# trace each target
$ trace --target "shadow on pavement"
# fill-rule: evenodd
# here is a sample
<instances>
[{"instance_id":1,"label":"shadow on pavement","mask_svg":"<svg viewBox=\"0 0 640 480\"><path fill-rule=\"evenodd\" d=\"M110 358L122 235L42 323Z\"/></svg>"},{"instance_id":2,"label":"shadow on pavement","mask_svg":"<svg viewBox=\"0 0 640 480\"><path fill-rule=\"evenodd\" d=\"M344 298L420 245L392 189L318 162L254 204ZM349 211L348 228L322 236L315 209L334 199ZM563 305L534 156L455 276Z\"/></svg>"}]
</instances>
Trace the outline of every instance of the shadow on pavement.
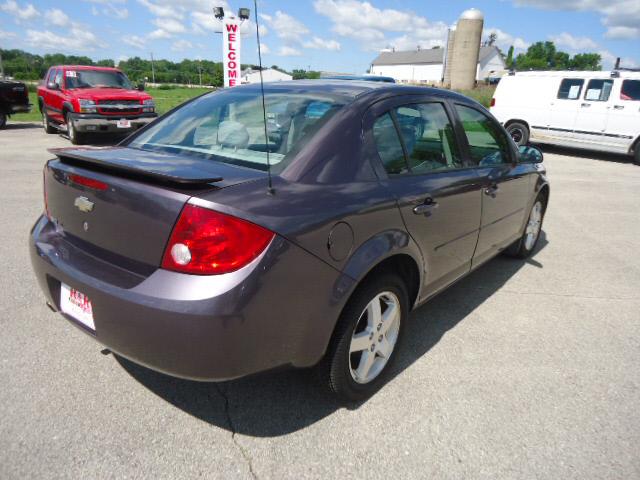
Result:
<instances>
[{"instance_id":1,"label":"shadow on pavement","mask_svg":"<svg viewBox=\"0 0 640 480\"><path fill-rule=\"evenodd\" d=\"M3 130L15 130L32 129L36 129L38 128L42 129L42 124L38 122L16 122L8 121Z\"/></svg>"},{"instance_id":2,"label":"shadow on pavement","mask_svg":"<svg viewBox=\"0 0 640 480\"><path fill-rule=\"evenodd\" d=\"M614 153L589 150L578 149L560 146L550 145L538 145L545 154L555 154L576 157L580 157L586 160L597 160L618 163L633 163L633 158L631 155L627 155Z\"/></svg>"},{"instance_id":3,"label":"shadow on pavement","mask_svg":"<svg viewBox=\"0 0 640 480\"><path fill-rule=\"evenodd\" d=\"M217 383L203 383L178 379L145 368L120 357L115 357L121 366L140 383L160 397L189 414L215 426L246 435L261 437L272 437L284 435L305 428L345 406L335 400L316 382L313 370L287 370L264 373L232 381ZM438 343L440 339L499 289L527 263L539 268L543 265L533 259L521 260L498 256L413 312L408 326L407 339L390 377L394 378L402 373ZM536 254L549 244L543 231L537 246ZM360 408L362 403L346 407L352 409Z\"/></svg>"}]
</instances>

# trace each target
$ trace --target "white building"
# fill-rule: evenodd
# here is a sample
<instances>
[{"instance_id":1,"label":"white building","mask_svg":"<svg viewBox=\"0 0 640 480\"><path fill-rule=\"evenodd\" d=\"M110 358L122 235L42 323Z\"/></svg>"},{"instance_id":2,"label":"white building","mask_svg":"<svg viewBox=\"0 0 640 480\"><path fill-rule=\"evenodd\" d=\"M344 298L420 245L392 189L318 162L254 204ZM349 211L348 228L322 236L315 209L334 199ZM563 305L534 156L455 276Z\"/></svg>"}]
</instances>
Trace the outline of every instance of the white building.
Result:
<instances>
[{"instance_id":1,"label":"white building","mask_svg":"<svg viewBox=\"0 0 640 480\"><path fill-rule=\"evenodd\" d=\"M293 79L292 75L273 69L269 68L262 71L263 82L288 81ZM260 70L247 69L242 72L241 83L245 84L248 83L260 83Z\"/></svg>"},{"instance_id":2,"label":"white building","mask_svg":"<svg viewBox=\"0 0 640 480\"><path fill-rule=\"evenodd\" d=\"M376 75L393 77L397 82L406 83L439 83L443 77L445 48L436 48L432 49L422 49L411 51L394 51L384 50L372 61L370 73ZM489 77L500 76L505 71L506 67L504 60L497 47L493 46L482 46L480 50L476 80L483 80Z\"/></svg>"}]
</instances>

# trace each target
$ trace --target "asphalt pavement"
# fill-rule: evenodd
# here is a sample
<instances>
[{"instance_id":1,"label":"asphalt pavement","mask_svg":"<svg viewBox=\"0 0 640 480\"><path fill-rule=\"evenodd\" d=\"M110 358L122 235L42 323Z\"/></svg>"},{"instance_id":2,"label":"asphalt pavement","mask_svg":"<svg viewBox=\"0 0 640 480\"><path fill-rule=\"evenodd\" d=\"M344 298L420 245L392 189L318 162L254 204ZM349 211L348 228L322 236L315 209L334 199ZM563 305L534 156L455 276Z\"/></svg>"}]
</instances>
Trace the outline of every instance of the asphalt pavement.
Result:
<instances>
[{"instance_id":1,"label":"asphalt pavement","mask_svg":"<svg viewBox=\"0 0 640 480\"><path fill-rule=\"evenodd\" d=\"M43 209L42 166L51 156L45 149L70 145L64 137L45 134L37 124L10 124L0 135L0 479L215 478L301 479L305 478L572 479L640 479L640 169L623 157L547 148L545 158L551 184L551 201L538 251L529 261L496 258L412 314L406 347L390 382L367 402L345 409L319 390L310 371L282 371L215 385L178 380L100 352L102 347L47 308L30 268L27 244L29 230Z\"/></svg>"}]
</instances>

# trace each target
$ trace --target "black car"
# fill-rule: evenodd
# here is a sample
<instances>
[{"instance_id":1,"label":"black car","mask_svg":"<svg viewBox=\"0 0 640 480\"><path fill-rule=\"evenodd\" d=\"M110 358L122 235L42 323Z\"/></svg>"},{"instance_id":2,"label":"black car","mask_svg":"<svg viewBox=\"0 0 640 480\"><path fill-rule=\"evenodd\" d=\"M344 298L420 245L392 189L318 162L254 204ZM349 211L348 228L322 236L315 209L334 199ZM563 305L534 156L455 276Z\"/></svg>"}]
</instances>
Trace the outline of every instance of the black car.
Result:
<instances>
[{"instance_id":1,"label":"black car","mask_svg":"<svg viewBox=\"0 0 640 480\"><path fill-rule=\"evenodd\" d=\"M550 195L540 150L524 146L519 150L501 125L479 103L450 91L371 82L297 81L264 84L264 106L259 85L241 86L197 97L110 149L60 149L44 168L45 211L31 231L30 259L49 306L119 355L168 374L198 380L226 380L282 366L316 367L326 386L346 399L364 398L381 385L402 343L410 311L501 252L522 258L534 252Z\"/></svg>"},{"instance_id":2,"label":"black car","mask_svg":"<svg viewBox=\"0 0 640 480\"><path fill-rule=\"evenodd\" d=\"M6 124L7 118L16 113L27 112L31 111L31 105L29 104L28 89L24 83L6 80L0 80L0 128L3 128Z\"/></svg>"}]
</instances>

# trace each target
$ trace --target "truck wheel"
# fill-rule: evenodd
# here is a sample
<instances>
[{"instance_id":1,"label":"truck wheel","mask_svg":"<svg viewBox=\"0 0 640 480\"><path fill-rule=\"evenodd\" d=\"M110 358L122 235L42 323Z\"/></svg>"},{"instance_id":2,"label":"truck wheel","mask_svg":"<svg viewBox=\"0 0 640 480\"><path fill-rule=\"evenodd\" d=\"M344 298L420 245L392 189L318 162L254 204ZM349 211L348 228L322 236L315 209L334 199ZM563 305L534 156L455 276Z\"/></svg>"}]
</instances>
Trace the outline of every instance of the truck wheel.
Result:
<instances>
[{"instance_id":1,"label":"truck wheel","mask_svg":"<svg viewBox=\"0 0 640 480\"><path fill-rule=\"evenodd\" d=\"M529 130L527 126L518 122L514 122L509 124L506 129L509 134L517 145L520 146L527 145L529 140L530 135Z\"/></svg>"},{"instance_id":2,"label":"truck wheel","mask_svg":"<svg viewBox=\"0 0 640 480\"><path fill-rule=\"evenodd\" d=\"M48 134L52 134L57 132L57 129L50 124L50 121L48 116L44 110L42 112L42 121L43 127L46 133Z\"/></svg>"},{"instance_id":3,"label":"truck wheel","mask_svg":"<svg viewBox=\"0 0 640 480\"><path fill-rule=\"evenodd\" d=\"M4 128L6 126L7 118L6 114L2 113L0 113L0 129Z\"/></svg>"},{"instance_id":4,"label":"truck wheel","mask_svg":"<svg viewBox=\"0 0 640 480\"><path fill-rule=\"evenodd\" d=\"M67 113L66 117L67 131L69 139L73 145L82 145L84 138L84 136L76 130L73 120L70 113Z\"/></svg>"}]
</instances>

